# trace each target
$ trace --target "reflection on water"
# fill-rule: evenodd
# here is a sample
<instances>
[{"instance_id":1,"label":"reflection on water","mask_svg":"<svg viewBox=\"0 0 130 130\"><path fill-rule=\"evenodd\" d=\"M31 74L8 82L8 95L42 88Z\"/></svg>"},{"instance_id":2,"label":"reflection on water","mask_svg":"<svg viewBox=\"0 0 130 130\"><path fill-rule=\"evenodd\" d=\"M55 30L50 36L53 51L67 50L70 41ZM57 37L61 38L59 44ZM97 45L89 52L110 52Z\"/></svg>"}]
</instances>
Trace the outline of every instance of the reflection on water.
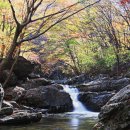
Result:
<instances>
[{"instance_id":1,"label":"reflection on water","mask_svg":"<svg viewBox=\"0 0 130 130\"><path fill-rule=\"evenodd\" d=\"M78 130L79 128L80 123L80 119L76 118L78 117L73 117L70 121L70 125L73 129L74 130Z\"/></svg>"},{"instance_id":2,"label":"reflection on water","mask_svg":"<svg viewBox=\"0 0 130 130\"><path fill-rule=\"evenodd\" d=\"M72 118L70 122L72 126L79 126L79 119L75 117L76 118Z\"/></svg>"},{"instance_id":3,"label":"reflection on water","mask_svg":"<svg viewBox=\"0 0 130 130\"><path fill-rule=\"evenodd\" d=\"M20 126L0 126L0 130L92 130L93 126L96 122L97 121L97 117L89 117L89 118L84 115L67 114L60 114L62 115L58 114L60 115L50 115L46 117L42 117L44 118L38 123L34 123L30 125Z\"/></svg>"}]
</instances>

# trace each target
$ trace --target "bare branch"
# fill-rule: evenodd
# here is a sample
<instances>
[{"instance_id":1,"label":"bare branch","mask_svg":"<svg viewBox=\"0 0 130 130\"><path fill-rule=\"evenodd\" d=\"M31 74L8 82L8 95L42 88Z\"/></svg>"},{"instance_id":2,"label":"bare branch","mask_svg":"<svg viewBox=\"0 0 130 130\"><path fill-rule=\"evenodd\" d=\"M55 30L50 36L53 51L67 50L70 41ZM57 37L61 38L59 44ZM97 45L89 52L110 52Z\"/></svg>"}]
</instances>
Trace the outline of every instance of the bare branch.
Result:
<instances>
[{"instance_id":1,"label":"bare branch","mask_svg":"<svg viewBox=\"0 0 130 130\"><path fill-rule=\"evenodd\" d=\"M28 37L24 39L23 39L17 43L19 44L23 42L32 40L42 35L48 31L53 27L59 23L72 16L87 8L92 6L100 2L102 0L99 0L95 2L86 6L85 7L78 10L73 13L71 13L71 14L67 16L62 18L61 20L61 18L47 28L47 29L40 33L39 32L34 34L32 37Z\"/></svg>"},{"instance_id":2,"label":"bare branch","mask_svg":"<svg viewBox=\"0 0 130 130\"><path fill-rule=\"evenodd\" d=\"M75 6L81 2L77 2L77 3L71 5L67 7L62 9L59 11L55 12L55 13L44 16L41 17L33 20L31 20L31 22L35 22L39 20L42 20L51 16L54 16L62 13L66 11L66 9L71 8Z\"/></svg>"},{"instance_id":3,"label":"bare branch","mask_svg":"<svg viewBox=\"0 0 130 130\"><path fill-rule=\"evenodd\" d=\"M17 19L16 16L16 14L13 6L11 0L9 0L7 1L11 4L10 5L12 11L13 17L17 25L19 25L20 24Z\"/></svg>"},{"instance_id":4,"label":"bare branch","mask_svg":"<svg viewBox=\"0 0 130 130\"><path fill-rule=\"evenodd\" d=\"M31 22L31 19L35 13L35 12L37 9L41 4L43 0L40 0L37 4L37 5L34 4L38 1L36 0L34 0L29 3L27 0L26 1L27 5L26 3L27 9L27 14L24 19L21 25L24 26L25 26Z\"/></svg>"},{"instance_id":5,"label":"bare branch","mask_svg":"<svg viewBox=\"0 0 130 130\"><path fill-rule=\"evenodd\" d=\"M53 1L49 4L46 6L44 13L44 18L45 16L47 11L50 6L54 4L56 0Z\"/></svg>"}]
</instances>

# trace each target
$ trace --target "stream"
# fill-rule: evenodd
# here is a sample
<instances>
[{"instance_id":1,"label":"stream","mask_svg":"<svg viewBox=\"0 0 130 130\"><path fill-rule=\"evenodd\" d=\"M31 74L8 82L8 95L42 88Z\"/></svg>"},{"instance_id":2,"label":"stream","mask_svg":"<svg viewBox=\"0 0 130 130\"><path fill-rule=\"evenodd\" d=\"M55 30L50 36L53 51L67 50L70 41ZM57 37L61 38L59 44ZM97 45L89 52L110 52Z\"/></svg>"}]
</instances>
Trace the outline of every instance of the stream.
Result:
<instances>
[{"instance_id":1,"label":"stream","mask_svg":"<svg viewBox=\"0 0 130 130\"><path fill-rule=\"evenodd\" d=\"M97 119L98 113L91 112L86 109L82 103L78 100L78 96L79 92L78 89L72 86L64 85L63 88L65 92L69 93L71 98L73 102L74 109L73 112L70 112L62 114L49 114L45 116L43 116L42 120L38 123L30 124L32 125L16 126L0 126L0 130L92 130L92 129L94 125L97 121Z\"/></svg>"}]
</instances>

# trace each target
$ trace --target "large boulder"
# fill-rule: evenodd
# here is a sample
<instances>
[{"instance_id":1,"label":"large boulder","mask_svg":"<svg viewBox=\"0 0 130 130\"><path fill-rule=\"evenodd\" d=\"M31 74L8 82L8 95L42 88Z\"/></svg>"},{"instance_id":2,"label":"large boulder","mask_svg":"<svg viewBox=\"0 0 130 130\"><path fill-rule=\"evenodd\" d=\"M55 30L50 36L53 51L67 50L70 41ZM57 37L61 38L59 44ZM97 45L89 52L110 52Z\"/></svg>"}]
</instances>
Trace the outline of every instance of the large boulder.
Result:
<instances>
[{"instance_id":1,"label":"large boulder","mask_svg":"<svg viewBox=\"0 0 130 130\"><path fill-rule=\"evenodd\" d=\"M5 118L0 118L0 125L17 125L28 124L33 122L37 122L41 120L42 116L42 114L40 113L31 113L27 111L22 111L24 112L21 111L17 112L15 114L15 111L12 115L4 117Z\"/></svg>"},{"instance_id":2,"label":"large boulder","mask_svg":"<svg viewBox=\"0 0 130 130\"><path fill-rule=\"evenodd\" d=\"M37 88L27 90L27 91L22 99L20 99L20 102L23 104L28 105L32 107L42 108L44 109L48 109L50 113L57 113L71 111L73 108L72 101L69 94L63 91L64 90L59 90L56 86L58 85L51 85L49 86L41 86Z\"/></svg>"},{"instance_id":3,"label":"large boulder","mask_svg":"<svg viewBox=\"0 0 130 130\"><path fill-rule=\"evenodd\" d=\"M130 79L128 78L122 78L118 79L103 79L99 80L101 79L95 80L85 84L77 85L77 88L81 91L86 92L90 91L93 92L97 92L110 91L114 91L115 89L116 93L118 91L127 85L130 84Z\"/></svg>"},{"instance_id":4,"label":"large boulder","mask_svg":"<svg viewBox=\"0 0 130 130\"><path fill-rule=\"evenodd\" d=\"M12 86L16 85L17 81L17 78L15 74L14 73L13 71L8 82L9 87L10 86ZM1 83L4 83L8 77L10 73L10 70L6 69L8 70L4 70L2 74L2 76L0 80Z\"/></svg>"},{"instance_id":5,"label":"large boulder","mask_svg":"<svg viewBox=\"0 0 130 130\"><path fill-rule=\"evenodd\" d=\"M86 92L84 93L80 93L78 97L81 102L86 106L86 108L92 111L98 112L102 109L100 108L105 105L108 101L115 93L109 92L103 92L99 93L95 92Z\"/></svg>"},{"instance_id":6,"label":"large boulder","mask_svg":"<svg viewBox=\"0 0 130 130\"><path fill-rule=\"evenodd\" d=\"M31 62L25 59L24 57L20 56L18 59L18 60L15 66L13 71L17 78L20 79L26 79L30 73L34 70L34 65L35 67L34 63ZM14 61L14 59L11 59L7 65L6 65L4 69L6 70L10 70L12 65L13 65Z\"/></svg>"},{"instance_id":7,"label":"large boulder","mask_svg":"<svg viewBox=\"0 0 130 130\"><path fill-rule=\"evenodd\" d=\"M19 56L18 61L15 66L14 68L14 72L18 78L19 79L26 79L27 76L28 78L28 75L32 72L34 68L34 64L22 57L20 57Z\"/></svg>"},{"instance_id":8,"label":"large boulder","mask_svg":"<svg viewBox=\"0 0 130 130\"><path fill-rule=\"evenodd\" d=\"M31 79L24 83L25 84L22 84L18 85L27 90L29 89L36 88L40 86L44 86L49 85L53 83L51 80L48 80L44 78L38 78L34 79Z\"/></svg>"},{"instance_id":9,"label":"large boulder","mask_svg":"<svg viewBox=\"0 0 130 130\"><path fill-rule=\"evenodd\" d=\"M109 100L105 106L103 106L99 115L99 119L101 123L102 122L105 128L103 129L108 130L129 130L130 126L130 85L127 86L119 91L118 93Z\"/></svg>"}]
</instances>

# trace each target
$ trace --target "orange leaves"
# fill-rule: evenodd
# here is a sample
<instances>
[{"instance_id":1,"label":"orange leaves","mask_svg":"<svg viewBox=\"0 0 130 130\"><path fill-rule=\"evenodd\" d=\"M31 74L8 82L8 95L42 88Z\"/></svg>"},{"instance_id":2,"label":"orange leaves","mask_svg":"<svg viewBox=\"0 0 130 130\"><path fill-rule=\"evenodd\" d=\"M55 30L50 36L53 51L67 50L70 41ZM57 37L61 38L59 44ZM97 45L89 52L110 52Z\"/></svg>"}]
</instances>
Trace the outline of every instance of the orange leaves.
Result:
<instances>
[{"instance_id":1,"label":"orange leaves","mask_svg":"<svg viewBox=\"0 0 130 130\"><path fill-rule=\"evenodd\" d=\"M130 0L122 0L120 1L121 5L126 5L124 4L130 3Z\"/></svg>"}]
</instances>

